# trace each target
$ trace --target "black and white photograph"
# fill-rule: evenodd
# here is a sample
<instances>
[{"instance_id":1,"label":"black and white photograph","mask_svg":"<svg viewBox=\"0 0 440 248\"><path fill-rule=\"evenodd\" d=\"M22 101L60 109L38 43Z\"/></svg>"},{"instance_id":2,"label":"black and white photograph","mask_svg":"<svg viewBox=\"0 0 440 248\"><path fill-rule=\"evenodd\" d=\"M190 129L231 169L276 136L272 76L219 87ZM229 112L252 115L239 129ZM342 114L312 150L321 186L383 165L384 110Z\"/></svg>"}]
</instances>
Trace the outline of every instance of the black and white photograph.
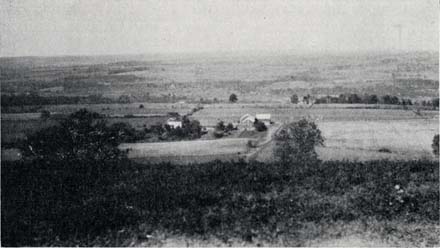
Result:
<instances>
[{"instance_id":1,"label":"black and white photograph","mask_svg":"<svg viewBox=\"0 0 440 248\"><path fill-rule=\"evenodd\" d=\"M436 0L0 0L1 186L1 246L6 247L440 247L439 126L439 25L440 2Z\"/></svg>"}]
</instances>

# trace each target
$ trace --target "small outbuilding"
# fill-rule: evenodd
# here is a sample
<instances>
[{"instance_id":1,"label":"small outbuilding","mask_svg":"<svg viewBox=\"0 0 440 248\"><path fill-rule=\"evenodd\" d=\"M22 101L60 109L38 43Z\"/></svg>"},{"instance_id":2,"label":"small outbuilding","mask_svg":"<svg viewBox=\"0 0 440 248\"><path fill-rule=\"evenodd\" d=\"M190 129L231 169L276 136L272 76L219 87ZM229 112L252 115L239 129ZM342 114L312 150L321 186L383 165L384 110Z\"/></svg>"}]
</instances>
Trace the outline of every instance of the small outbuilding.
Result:
<instances>
[{"instance_id":1,"label":"small outbuilding","mask_svg":"<svg viewBox=\"0 0 440 248\"><path fill-rule=\"evenodd\" d=\"M272 123L271 118L271 114L266 114L266 113L264 114L256 114L256 117L255 118L262 122L267 126L268 126Z\"/></svg>"}]
</instances>

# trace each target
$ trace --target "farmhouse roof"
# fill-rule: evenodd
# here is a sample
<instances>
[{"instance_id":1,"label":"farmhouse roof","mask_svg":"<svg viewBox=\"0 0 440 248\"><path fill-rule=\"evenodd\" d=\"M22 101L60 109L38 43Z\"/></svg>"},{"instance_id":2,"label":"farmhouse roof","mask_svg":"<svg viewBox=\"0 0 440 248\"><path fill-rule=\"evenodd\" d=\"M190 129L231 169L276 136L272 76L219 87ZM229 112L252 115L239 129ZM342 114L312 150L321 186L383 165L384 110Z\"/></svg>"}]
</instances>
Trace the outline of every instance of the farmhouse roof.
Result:
<instances>
[{"instance_id":1,"label":"farmhouse roof","mask_svg":"<svg viewBox=\"0 0 440 248\"><path fill-rule=\"evenodd\" d=\"M254 121L255 117L249 114L244 114L240 119L240 123L245 121L246 120L250 120Z\"/></svg>"},{"instance_id":2,"label":"farmhouse roof","mask_svg":"<svg viewBox=\"0 0 440 248\"><path fill-rule=\"evenodd\" d=\"M256 119L261 120L270 120L271 118L271 114L256 114Z\"/></svg>"},{"instance_id":3,"label":"farmhouse roof","mask_svg":"<svg viewBox=\"0 0 440 248\"><path fill-rule=\"evenodd\" d=\"M182 121L174 117L170 118L166 121L169 122L180 122Z\"/></svg>"}]
</instances>

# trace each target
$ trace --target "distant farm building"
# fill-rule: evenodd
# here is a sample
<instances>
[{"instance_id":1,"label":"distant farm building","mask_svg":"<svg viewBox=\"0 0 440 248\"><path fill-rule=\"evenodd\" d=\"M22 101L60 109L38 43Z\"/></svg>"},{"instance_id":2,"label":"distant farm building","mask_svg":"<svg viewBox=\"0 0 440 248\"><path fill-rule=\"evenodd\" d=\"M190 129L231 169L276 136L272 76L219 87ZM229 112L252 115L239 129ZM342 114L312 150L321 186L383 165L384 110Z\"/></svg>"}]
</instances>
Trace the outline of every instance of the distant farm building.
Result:
<instances>
[{"instance_id":1,"label":"distant farm building","mask_svg":"<svg viewBox=\"0 0 440 248\"><path fill-rule=\"evenodd\" d=\"M175 128L179 127L180 129L182 126L182 121L177 119L178 118L169 118L166 123L168 125L171 127Z\"/></svg>"},{"instance_id":2,"label":"distant farm building","mask_svg":"<svg viewBox=\"0 0 440 248\"><path fill-rule=\"evenodd\" d=\"M267 126L268 126L272 123L271 118L271 114L256 114L256 119L257 119L262 122Z\"/></svg>"},{"instance_id":3,"label":"distant farm building","mask_svg":"<svg viewBox=\"0 0 440 248\"><path fill-rule=\"evenodd\" d=\"M249 114L245 114L240 118L239 125L240 128L248 130L253 129L254 129L254 127L255 117Z\"/></svg>"}]
</instances>

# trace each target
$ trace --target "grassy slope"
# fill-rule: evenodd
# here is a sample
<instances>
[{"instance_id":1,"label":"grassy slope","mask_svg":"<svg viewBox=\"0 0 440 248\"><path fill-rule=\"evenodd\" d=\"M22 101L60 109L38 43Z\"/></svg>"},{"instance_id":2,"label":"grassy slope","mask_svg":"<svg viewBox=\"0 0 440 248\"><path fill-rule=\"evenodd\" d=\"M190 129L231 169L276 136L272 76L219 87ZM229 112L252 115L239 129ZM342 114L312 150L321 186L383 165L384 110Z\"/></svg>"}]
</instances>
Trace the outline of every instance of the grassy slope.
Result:
<instances>
[{"instance_id":1,"label":"grassy slope","mask_svg":"<svg viewBox=\"0 0 440 248\"><path fill-rule=\"evenodd\" d=\"M2 245L60 245L64 246L81 245L180 245L184 242L211 242L225 244L304 245L331 242L346 236L354 240L362 233L366 234L358 239L369 238L392 244L397 243L416 245L438 245L440 240L434 235L439 224L439 176L437 163L426 161L401 162L375 161L364 163L343 162L337 161L303 167L298 165L285 167L279 164L214 162L198 165L181 166L166 164L153 166L128 163L124 164L99 166L75 164L46 165L42 163L2 163Z\"/></svg>"}]
</instances>

